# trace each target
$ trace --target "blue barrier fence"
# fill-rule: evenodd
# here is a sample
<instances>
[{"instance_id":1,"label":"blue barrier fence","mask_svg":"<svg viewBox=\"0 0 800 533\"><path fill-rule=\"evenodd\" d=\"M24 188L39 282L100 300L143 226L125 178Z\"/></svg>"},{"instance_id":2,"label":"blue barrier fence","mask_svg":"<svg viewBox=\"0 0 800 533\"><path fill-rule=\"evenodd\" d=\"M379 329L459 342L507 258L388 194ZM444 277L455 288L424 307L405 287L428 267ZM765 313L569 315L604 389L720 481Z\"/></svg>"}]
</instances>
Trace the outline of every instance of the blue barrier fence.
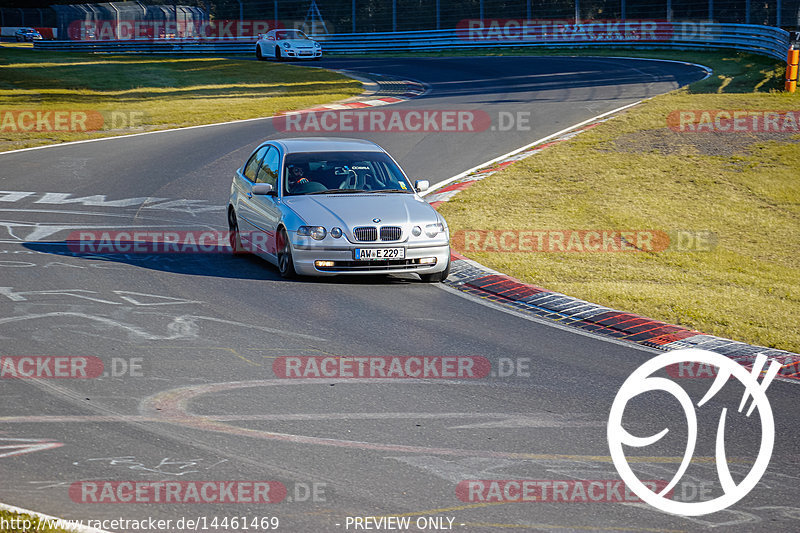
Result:
<instances>
[{"instance_id":1,"label":"blue barrier fence","mask_svg":"<svg viewBox=\"0 0 800 533\"><path fill-rule=\"evenodd\" d=\"M469 49L507 47L545 47L570 48L593 47L620 47L644 49L657 49L661 48L702 50L733 49L764 55L781 60L785 59L790 43L790 33L778 28L760 25L685 22L655 23L645 32L638 30L629 31L616 27L610 28L607 23L588 22L574 27L567 33L548 33L548 28L540 26L523 27L504 32L498 31L459 29L400 32L319 35L313 37L322 43L324 52L338 54ZM255 53L255 40L251 38L246 40L223 40L213 41L166 39L158 40L80 41L39 41L34 44L35 49L71 51L166 54Z\"/></svg>"}]
</instances>

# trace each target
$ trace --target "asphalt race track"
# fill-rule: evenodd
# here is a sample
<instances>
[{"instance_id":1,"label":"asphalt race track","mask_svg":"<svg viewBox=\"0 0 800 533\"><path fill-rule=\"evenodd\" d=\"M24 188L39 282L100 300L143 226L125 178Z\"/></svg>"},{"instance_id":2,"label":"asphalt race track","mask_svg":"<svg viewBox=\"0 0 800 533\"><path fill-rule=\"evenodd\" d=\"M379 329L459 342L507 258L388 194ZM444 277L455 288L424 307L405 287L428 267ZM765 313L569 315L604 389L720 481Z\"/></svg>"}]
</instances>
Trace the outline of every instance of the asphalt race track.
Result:
<instances>
[{"instance_id":1,"label":"asphalt race track","mask_svg":"<svg viewBox=\"0 0 800 533\"><path fill-rule=\"evenodd\" d=\"M554 501L508 502L471 500L456 488L464 480L618 480L606 438L606 420L616 393L631 371L658 353L533 321L410 278L283 281L264 261L226 254L85 254L69 252L66 237L80 228L225 229L225 205L233 172L262 139L297 135L276 132L268 119L0 155L0 343L3 356L93 356L103 361L105 375L94 379L0 379L0 502L67 518L192 519L278 517L283 532L355 531L348 517L400 515L410 517L413 531L435 529L433 520L417 530L416 519L443 516L442 526L461 531L541 530L570 531L795 531L800 530L797 387L778 380L767 390L777 429L770 467L757 487L730 509L701 517L679 517L606 493L606 501L583 502L574 494ZM500 112L529 113L530 130L359 134L384 146L412 176L439 181L583 120L703 77L702 69L684 64L625 59L498 57L443 59L327 59L314 65L410 78L431 86L427 95L391 107L408 110L480 110L497 122ZM492 365L491 374L479 379L278 379L272 369L277 357L329 356L433 356L486 358ZM280 482L288 491L280 503L210 502L92 503L92 486L119 486L103 482L200 482L209 481ZM653 392L628 405L625 426L633 435L648 436L670 427L669 436L630 462L641 479L669 480L677 469L686 441L685 419L675 398ZM735 412L744 389L733 382L698 412L699 436L695 457L712 457L720 407L729 406L725 445L734 481L748 473L761 439L759 420ZM674 496L691 502L720 489L715 463L701 460L692 464ZM686 379L680 384L698 400L713 380Z\"/></svg>"}]
</instances>

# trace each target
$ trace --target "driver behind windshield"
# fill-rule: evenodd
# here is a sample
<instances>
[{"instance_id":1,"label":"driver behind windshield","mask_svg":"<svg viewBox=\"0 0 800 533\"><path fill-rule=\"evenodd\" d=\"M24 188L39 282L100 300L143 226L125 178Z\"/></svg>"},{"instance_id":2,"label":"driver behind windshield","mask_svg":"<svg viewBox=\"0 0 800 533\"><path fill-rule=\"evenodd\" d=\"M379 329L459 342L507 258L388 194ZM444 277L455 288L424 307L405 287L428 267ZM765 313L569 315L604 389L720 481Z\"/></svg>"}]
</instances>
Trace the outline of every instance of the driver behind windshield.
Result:
<instances>
[{"instance_id":1,"label":"driver behind windshield","mask_svg":"<svg viewBox=\"0 0 800 533\"><path fill-rule=\"evenodd\" d=\"M291 190L295 189L299 185L309 183L310 179L306 176L305 169L300 165L289 165L288 170L288 181L289 189Z\"/></svg>"}]
</instances>

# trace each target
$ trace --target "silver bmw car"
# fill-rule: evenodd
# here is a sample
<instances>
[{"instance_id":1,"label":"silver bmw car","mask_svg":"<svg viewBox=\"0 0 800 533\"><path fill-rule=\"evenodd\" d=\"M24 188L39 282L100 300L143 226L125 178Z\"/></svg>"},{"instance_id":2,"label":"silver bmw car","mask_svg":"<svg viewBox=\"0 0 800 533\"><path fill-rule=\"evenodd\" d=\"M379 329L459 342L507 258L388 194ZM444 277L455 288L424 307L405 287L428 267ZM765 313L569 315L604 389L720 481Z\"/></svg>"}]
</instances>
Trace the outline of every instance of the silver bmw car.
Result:
<instances>
[{"instance_id":1,"label":"silver bmw car","mask_svg":"<svg viewBox=\"0 0 800 533\"><path fill-rule=\"evenodd\" d=\"M365 140L334 138L293 138L267 141L260 145L249 157L233 178L227 212L231 245L235 252L253 253L276 265L283 278L298 275L382 274L415 273L425 282L441 282L448 276L450 265L449 231L445 220L417 193L428 189L428 182L420 179L412 184L392 157L378 145Z\"/></svg>"}]
</instances>

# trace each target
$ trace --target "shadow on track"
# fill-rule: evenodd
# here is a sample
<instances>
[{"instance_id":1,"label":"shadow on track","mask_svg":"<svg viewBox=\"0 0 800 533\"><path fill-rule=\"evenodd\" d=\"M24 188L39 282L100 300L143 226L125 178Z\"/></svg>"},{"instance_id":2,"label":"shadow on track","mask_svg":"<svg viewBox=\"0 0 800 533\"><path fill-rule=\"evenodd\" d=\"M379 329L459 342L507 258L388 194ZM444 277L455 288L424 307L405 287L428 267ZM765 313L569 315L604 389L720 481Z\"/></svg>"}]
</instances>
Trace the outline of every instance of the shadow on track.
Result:
<instances>
[{"instance_id":1,"label":"shadow on track","mask_svg":"<svg viewBox=\"0 0 800 533\"><path fill-rule=\"evenodd\" d=\"M145 269L185 275L234 279L273 281L293 283L316 283L338 285L390 285L414 283L420 283L416 275L404 275L400 277L384 275L347 276L325 277L298 277L294 279L285 279L281 277L274 266L260 258L249 254L235 255L227 248L223 247L209 253L111 253L83 252L71 250L69 241L54 241L50 242L24 242L23 247L33 251L65 257L72 257L89 261L115 263L129 265Z\"/></svg>"}]
</instances>

